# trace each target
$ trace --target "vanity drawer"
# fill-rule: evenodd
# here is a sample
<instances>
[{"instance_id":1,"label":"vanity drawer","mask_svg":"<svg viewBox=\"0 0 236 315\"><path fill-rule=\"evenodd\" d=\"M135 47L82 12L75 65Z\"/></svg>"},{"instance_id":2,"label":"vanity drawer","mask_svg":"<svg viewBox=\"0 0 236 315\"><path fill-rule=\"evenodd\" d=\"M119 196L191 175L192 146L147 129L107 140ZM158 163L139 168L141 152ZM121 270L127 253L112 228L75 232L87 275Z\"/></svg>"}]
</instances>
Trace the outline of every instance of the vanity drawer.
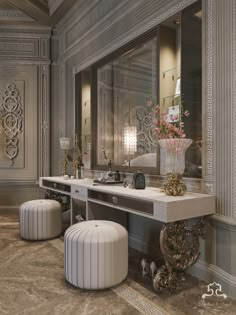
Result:
<instances>
[{"instance_id":1,"label":"vanity drawer","mask_svg":"<svg viewBox=\"0 0 236 315\"><path fill-rule=\"evenodd\" d=\"M73 186L72 184L71 188L71 192L73 196L73 198L77 198L76 197L79 199L87 199L87 187L79 186L77 185Z\"/></svg>"},{"instance_id":2,"label":"vanity drawer","mask_svg":"<svg viewBox=\"0 0 236 315\"><path fill-rule=\"evenodd\" d=\"M125 210L130 210L136 212L143 213L147 215L153 216L154 211L153 208L153 202L151 201L125 196L116 194L106 193L98 191L90 190L89 188L88 193L88 198L89 198L95 202L97 201L102 202L105 204L103 205L119 207L124 209Z\"/></svg>"},{"instance_id":3,"label":"vanity drawer","mask_svg":"<svg viewBox=\"0 0 236 315\"><path fill-rule=\"evenodd\" d=\"M46 180L42 180L42 186L46 188L49 188L57 190L63 192L70 193L71 191L71 187L72 186L61 183L60 183Z\"/></svg>"}]
</instances>

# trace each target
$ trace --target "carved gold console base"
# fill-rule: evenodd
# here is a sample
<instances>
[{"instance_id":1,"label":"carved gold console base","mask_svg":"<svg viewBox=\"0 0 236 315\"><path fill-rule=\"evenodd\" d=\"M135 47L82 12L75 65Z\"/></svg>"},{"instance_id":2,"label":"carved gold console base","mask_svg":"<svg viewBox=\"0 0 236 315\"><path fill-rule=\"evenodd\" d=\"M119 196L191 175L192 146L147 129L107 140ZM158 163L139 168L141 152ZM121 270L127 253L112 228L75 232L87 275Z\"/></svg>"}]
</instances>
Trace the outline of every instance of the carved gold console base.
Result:
<instances>
[{"instance_id":1,"label":"carved gold console base","mask_svg":"<svg viewBox=\"0 0 236 315\"><path fill-rule=\"evenodd\" d=\"M207 221L205 217L201 217L200 220L189 228L186 221L179 221L171 223L167 223L163 225L160 235L160 245L161 249L165 262L163 266L158 269L157 273L153 279L153 284L154 288L158 291L162 289L162 288L166 288L172 291L176 290L182 280L182 272L194 264L197 260L200 254L199 249L200 245L199 240L200 237L204 238L206 231Z\"/></svg>"}]
</instances>

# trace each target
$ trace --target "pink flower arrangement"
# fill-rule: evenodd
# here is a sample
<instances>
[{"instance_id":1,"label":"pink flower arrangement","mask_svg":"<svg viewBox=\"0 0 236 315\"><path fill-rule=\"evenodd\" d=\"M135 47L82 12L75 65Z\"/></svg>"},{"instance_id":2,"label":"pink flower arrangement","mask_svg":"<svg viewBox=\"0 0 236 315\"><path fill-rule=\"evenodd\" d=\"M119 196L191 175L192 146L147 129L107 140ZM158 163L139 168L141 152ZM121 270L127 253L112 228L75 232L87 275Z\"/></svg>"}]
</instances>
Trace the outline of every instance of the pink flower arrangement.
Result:
<instances>
[{"instance_id":1,"label":"pink flower arrangement","mask_svg":"<svg viewBox=\"0 0 236 315\"><path fill-rule=\"evenodd\" d=\"M159 105L155 105L151 102L153 101L149 101L148 100L147 105L149 109L154 111L154 123L155 129L154 129L158 137L158 139L162 139L185 138L184 127L184 122L182 121L182 117L188 117L190 114L188 110L183 110L178 114L172 114L168 115L167 112L160 112L160 107Z\"/></svg>"}]
</instances>

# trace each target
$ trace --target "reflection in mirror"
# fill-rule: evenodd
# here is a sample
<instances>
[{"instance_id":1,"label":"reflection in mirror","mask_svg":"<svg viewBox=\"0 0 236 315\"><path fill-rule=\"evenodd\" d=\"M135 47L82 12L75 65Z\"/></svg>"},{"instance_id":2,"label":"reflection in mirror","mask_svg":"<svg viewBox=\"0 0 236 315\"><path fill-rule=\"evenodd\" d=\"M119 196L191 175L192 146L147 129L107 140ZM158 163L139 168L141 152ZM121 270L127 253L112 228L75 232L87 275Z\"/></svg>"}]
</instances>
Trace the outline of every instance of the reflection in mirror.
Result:
<instances>
[{"instance_id":1,"label":"reflection in mirror","mask_svg":"<svg viewBox=\"0 0 236 315\"><path fill-rule=\"evenodd\" d=\"M97 72L97 161L99 165L106 164L101 148L105 149L108 159L111 159L115 165L128 165L131 159L130 166L134 165L134 161L142 155L147 154L154 153L154 166L156 166L156 138L154 132L154 116L147 106L147 100L152 99L156 100L157 86L157 39L153 38L145 43L141 44L112 61L99 68ZM142 166L149 166L143 159Z\"/></svg>"},{"instance_id":2,"label":"reflection in mirror","mask_svg":"<svg viewBox=\"0 0 236 315\"><path fill-rule=\"evenodd\" d=\"M82 159L84 166L84 168L89 169L91 168L91 73L89 69L87 70L82 71L81 76L81 137Z\"/></svg>"},{"instance_id":3,"label":"reflection in mirror","mask_svg":"<svg viewBox=\"0 0 236 315\"><path fill-rule=\"evenodd\" d=\"M182 11L181 26L181 88L182 102L184 107L190 112L190 116L186 119L184 119L186 137L193 140L192 144L186 152L186 163L185 176L196 177L201 177L202 173L202 14L201 1L198 1L191 6Z\"/></svg>"},{"instance_id":4,"label":"reflection in mirror","mask_svg":"<svg viewBox=\"0 0 236 315\"><path fill-rule=\"evenodd\" d=\"M173 106L179 106L181 102L181 90L180 86L181 82L181 70L180 66L181 58L181 36L180 32L181 28L181 18L180 14L178 14L163 22L160 26L160 51L159 55L160 67L160 102L161 112L169 112L169 109L173 111Z\"/></svg>"}]
</instances>

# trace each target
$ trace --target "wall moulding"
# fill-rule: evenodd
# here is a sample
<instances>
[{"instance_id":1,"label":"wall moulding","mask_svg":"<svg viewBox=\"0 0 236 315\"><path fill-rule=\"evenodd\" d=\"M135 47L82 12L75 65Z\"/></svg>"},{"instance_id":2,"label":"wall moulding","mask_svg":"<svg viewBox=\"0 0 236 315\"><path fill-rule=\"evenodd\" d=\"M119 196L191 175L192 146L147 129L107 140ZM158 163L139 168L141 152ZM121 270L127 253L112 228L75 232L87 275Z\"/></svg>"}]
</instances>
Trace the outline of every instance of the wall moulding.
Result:
<instances>
[{"instance_id":1,"label":"wall moulding","mask_svg":"<svg viewBox=\"0 0 236 315\"><path fill-rule=\"evenodd\" d=\"M130 10L132 10L139 4L131 4L129 0L122 0L117 6L116 0L105 1L103 0L102 1L105 5L101 6L101 0L96 0L89 6L84 14L80 16L74 25L65 31L65 35L64 39L65 43L65 53L69 50L88 36L88 33L92 33L95 29L95 37L99 36L100 33L104 32L104 22L109 19L111 24L118 23L123 16L124 12L129 15ZM87 27L91 20L96 22L90 27ZM103 16L100 12L103 7ZM88 20L87 15L90 15ZM90 42L92 39L90 37ZM101 15L99 19L99 15Z\"/></svg>"},{"instance_id":2,"label":"wall moulding","mask_svg":"<svg viewBox=\"0 0 236 315\"><path fill-rule=\"evenodd\" d=\"M212 44L213 46L212 37L212 0L208 0L206 8L207 16L206 22L207 36L206 35L207 42L206 46L207 54L207 73L205 74L207 77L207 99L203 102L208 105L206 109L207 114L206 123L206 155L204 160L206 161L205 179L209 180L213 180L214 167L215 163L213 165L213 123L214 125L213 116L213 96L212 91L213 87L212 66L212 61L213 63L212 57L213 49Z\"/></svg>"},{"instance_id":3,"label":"wall moulding","mask_svg":"<svg viewBox=\"0 0 236 315\"><path fill-rule=\"evenodd\" d=\"M23 38L45 38L50 39L51 35L51 27L38 25L31 25L30 27L30 31L28 25L18 25L17 28L13 25L0 25L0 31L1 37L8 38L12 37Z\"/></svg>"},{"instance_id":4,"label":"wall moulding","mask_svg":"<svg viewBox=\"0 0 236 315\"><path fill-rule=\"evenodd\" d=\"M234 218L230 218L225 216L219 215L215 214L217 215L212 215L211 218L212 219L214 224L220 227L230 231L236 232L236 219Z\"/></svg>"},{"instance_id":5,"label":"wall moulding","mask_svg":"<svg viewBox=\"0 0 236 315\"><path fill-rule=\"evenodd\" d=\"M2 66L6 65L6 59L9 66L18 65L27 65L25 66L32 65L36 65L38 66L44 64L50 65L52 63L49 61L40 59L40 60L26 58L26 57L19 59L14 59L16 60L5 58L7 57L1 57L0 55L0 66ZM11 58L10 56L9 58Z\"/></svg>"},{"instance_id":6,"label":"wall moulding","mask_svg":"<svg viewBox=\"0 0 236 315\"><path fill-rule=\"evenodd\" d=\"M60 22L60 26L54 34L60 36L60 55L59 59L63 57L64 61L68 60L72 66L77 72L85 68L135 38L154 27L167 18L196 1L197 0L184 0L180 1L172 0L166 1L165 7L157 1L142 2L140 3L128 1L129 7L126 6L126 1L122 0L123 5L119 4L118 10L116 4L108 17L104 18L102 11L96 11L96 7L94 7L96 14L93 23L88 19L88 15L85 14L85 10L78 14L81 11L74 10L74 18L72 12L70 15L73 23L69 22L66 17ZM86 37L83 32L80 37L75 31L79 26L78 20L83 19L87 26ZM108 6L110 1L104 0L101 4L99 0L99 6ZM116 18L111 19L111 13L116 10ZM77 41L72 40L75 32L77 35ZM139 13L144 10L146 14L141 17ZM130 17L131 13L132 11L132 20ZM119 33L116 32L119 28ZM77 16L76 23L75 16ZM71 33L71 39L69 35Z\"/></svg>"},{"instance_id":7,"label":"wall moulding","mask_svg":"<svg viewBox=\"0 0 236 315\"><path fill-rule=\"evenodd\" d=\"M201 260L198 260L196 264L189 270L191 274L210 283L212 282L212 277L213 275L215 281L220 283L224 292L225 293L235 298L236 294L236 277L226 272L222 269L212 264L209 264Z\"/></svg>"},{"instance_id":8,"label":"wall moulding","mask_svg":"<svg viewBox=\"0 0 236 315\"><path fill-rule=\"evenodd\" d=\"M0 57L9 58L28 58L37 59L41 58L44 59L48 59L49 57L49 40L47 39L42 39L38 38L34 39L20 38L6 38L0 37Z\"/></svg>"},{"instance_id":9,"label":"wall moulding","mask_svg":"<svg viewBox=\"0 0 236 315\"><path fill-rule=\"evenodd\" d=\"M40 146L39 163L39 172L40 176L48 176L50 167L50 130L49 98L50 93L49 90L50 75L49 72L49 65L44 64L38 68L39 76L39 83L38 81L39 89L39 123L39 138L38 136Z\"/></svg>"},{"instance_id":10,"label":"wall moulding","mask_svg":"<svg viewBox=\"0 0 236 315\"><path fill-rule=\"evenodd\" d=\"M22 12L23 11L18 10L14 9L16 10L0 10L0 16L1 20L5 20L10 21L8 20L15 21L35 21L32 18Z\"/></svg>"},{"instance_id":11,"label":"wall moulding","mask_svg":"<svg viewBox=\"0 0 236 315\"><path fill-rule=\"evenodd\" d=\"M233 150L232 154L233 158L233 162L232 173L234 174L233 181L232 186L233 184L233 200L232 205L233 209L232 211L232 215L236 220L236 131L235 124L233 124L234 128L232 134L232 138ZM233 78L233 104L235 104L236 104L236 18L233 19L233 46L234 56L233 63L234 67ZM234 105L232 108L233 114L232 112L233 122L235 122L236 118L236 106ZM235 18L236 12L236 1L234 1L234 8L233 13L234 11L234 16Z\"/></svg>"},{"instance_id":12,"label":"wall moulding","mask_svg":"<svg viewBox=\"0 0 236 315\"><path fill-rule=\"evenodd\" d=\"M15 39L11 38L11 39L4 38L0 38L0 55L2 56L9 55L9 52L11 56L20 56L37 57L39 56L39 43L37 39L22 39L20 40L16 38Z\"/></svg>"}]
</instances>

